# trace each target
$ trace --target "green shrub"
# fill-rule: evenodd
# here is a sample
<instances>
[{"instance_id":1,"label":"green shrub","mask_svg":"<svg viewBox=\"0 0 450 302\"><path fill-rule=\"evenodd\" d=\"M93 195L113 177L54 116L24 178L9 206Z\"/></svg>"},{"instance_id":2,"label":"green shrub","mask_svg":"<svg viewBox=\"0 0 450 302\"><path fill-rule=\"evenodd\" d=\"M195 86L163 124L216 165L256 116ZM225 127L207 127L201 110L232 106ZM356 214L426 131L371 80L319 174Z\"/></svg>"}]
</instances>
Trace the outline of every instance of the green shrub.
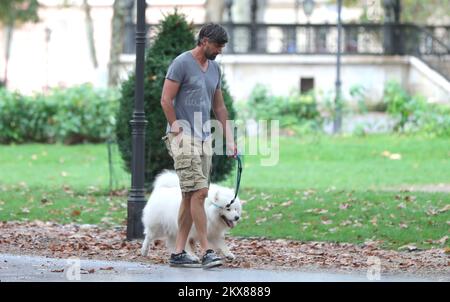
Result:
<instances>
[{"instance_id":1,"label":"green shrub","mask_svg":"<svg viewBox=\"0 0 450 302\"><path fill-rule=\"evenodd\" d=\"M10 92L4 89L0 89L0 143L6 144L11 143L40 142L48 142L53 132L52 130L51 119L57 109L54 105L47 103L38 96L34 97L24 96L16 92Z\"/></svg>"},{"instance_id":2,"label":"green shrub","mask_svg":"<svg viewBox=\"0 0 450 302\"><path fill-rule=\"evenodd\" d=\"M416 112L418 119L418 127L420 132L427 135L431 136L446 137L450 137L450 107L447 105L429 104L426 110Z\"/></svg>"},{"instance_id":3,"label":"green shrub","mask_svg":"<svg viewBox=\"0 0 450 302\"><path fill-rule=\"evenodd\" d=\"M414 96L409 95L407 91L402 88L400 84L394 81L392 81L387 83L384 94L384 98L387 105L387 112L398 120L393 130L397 132L401 131L405 131L405 126L409 125L411 127L415 127L418 123L418 115L414 113L425 110L426 103L424 98L418 96Z\"/></svg>"},{"instance_id":4,"label":"green shrub","mask_svg":"<svg viewBox=\"0 0 450 302\"><path fill-rule=\"evenodd\" d=\"M394 117L397 118L397 123L394 127L394 131L400 131L408 133L421 133L426 135L450 137L450 107L444 105L434 104L429 104L423 96L418 95L412 96L405 91L397 82L389 82L386 87L385 92L385 99L388 106L387 112Z\"/></svg>"},{"instance_id":5,"label":"green shrub","mask_svg":"<svg viewBox=\"0 0 450 302\"><path fill-rule=\"evenodd\" d=\"M0 89L0 143L15 143L38 142L48 143L61 142L68 144L87 142L103 142L112 136L115 123L114 115L117 110L117 92L113 90L104 90L94 89L89 85L82 85L74 88L52 90L48 95L40 94L32 96L26 96Z\"/></svg>"},{"instance_id":6,"label":"green shrub","mask_svg":"<svg viewBox=\"0 0 450 302\"><path fill-rule=\"evenodd\" d=\"M173 162L160 138L165 135L167 121L160 103L163 85L168 67L173 59L185 51L195 47L195 40L192 24L188 24L184 16L175 11L175 13L168 15L158 26L157 34L147 51L145 60L144 107L148 123L145 130L145 148L146 152L145 165L145 181L148 188L156 175L164 169L173 169ZM133 72L128 80L122 83L121 92L120 107L117 116L116 134L121 155L124 161L124 167L129 173L131 169L132 145L131 127L129 123L132 117L135 87L135 76ZM223 179L231 170L234 161L227 158L214 156L213 161L212 181ZM226 105L229 112L229 119L234 119L234 111L232 107L232 101L226 84L222 81L222 89Z\"/></svg>"},{"instance_id":7,"label":"green shrub","mask_svg":"<svg viewBox=\"0 0 450 302\"><path fill-rule=\"evenodd\" d=\"M55 139L68 144L72 144L86 142L103 142L114 135L115 117L118 107L118 101L119 95L117 91L113 90L94 90L90 84L83 85L67 89L56 89L52 91L48 98L50 103L57 104L58 109L54 117L55 129L56 127Z\"/></svg>"},{"instance_id":8,"label":"green shrub","mask_svg":"<svg viewBox=\"0 0 450 302\"><path fill-rule=\"evenodd\" d=\"M256 120L279 120L281 128L288 128L304 132L308 129L311 130L319 130L323 121L318 110L317 101L314 93L310 92L305 94L300 94L292 91L288 97L271 95L265 86L258 84L254 88L246 105L246 115Z\"/></svg>"}]
</instances>

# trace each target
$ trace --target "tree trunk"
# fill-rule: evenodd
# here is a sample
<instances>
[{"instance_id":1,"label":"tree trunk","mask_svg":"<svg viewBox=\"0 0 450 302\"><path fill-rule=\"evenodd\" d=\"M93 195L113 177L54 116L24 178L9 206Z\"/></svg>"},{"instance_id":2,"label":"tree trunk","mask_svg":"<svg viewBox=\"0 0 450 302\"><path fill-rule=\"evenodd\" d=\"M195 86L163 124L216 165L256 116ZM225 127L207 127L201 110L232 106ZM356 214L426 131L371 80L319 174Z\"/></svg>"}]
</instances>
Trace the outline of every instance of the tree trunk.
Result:
<instances>
[{"instance_id":1,"label":"tree trunk","mask_svg":"<svg viewBox=\"0 0 450 302\"><path fill-rule=\"evenodd\" d=\"M5 28L6 33L5 50L5 62L4 71L3 82L1 86L7 87L8 77L8 65L10 56L10 52L12 41L14 26L12 25L6 25Z\"/></svg>"},{"instance_id":2,"label":"tree trunk","mask_svg":"<svg viewBox=\"0 0 450 302\"><path fill-rule=\"evenodd\" d=\"M113 14L111 26L112 27L111 36L110 58L109 62L108 71L108 86L115 86L119 84L120 78L120 65L120 56L122 52L124 40L125 28L125 21L126 5L123 0L115 0L113 6Z\"/></svg>"},{"instance_id":3,"label":"tree trunk","mask_svg":"<svg viewBox=\"0 0 450 302\"><path fill-rule=\"evenodd\" d=\"M91 15L91 8L87 0L83 0L83 8L86 16L85 20L87 35L88 42L91 60L93 65L96 70L98 66L98 61L97 61L95 44L93 23Z\"/></svg>"},{"instance_id":4,"label":"tree trunk","mask_svg":"<svg viewBox=\"0 0 450 302\"><path fill-rule=\"evenodd\" d=\"M222 23L223 15L225 9L225 5L223 0L207 0L205 5L206 7L206 14L205 18L206 22Z\"/></svg>"}]
</instances>

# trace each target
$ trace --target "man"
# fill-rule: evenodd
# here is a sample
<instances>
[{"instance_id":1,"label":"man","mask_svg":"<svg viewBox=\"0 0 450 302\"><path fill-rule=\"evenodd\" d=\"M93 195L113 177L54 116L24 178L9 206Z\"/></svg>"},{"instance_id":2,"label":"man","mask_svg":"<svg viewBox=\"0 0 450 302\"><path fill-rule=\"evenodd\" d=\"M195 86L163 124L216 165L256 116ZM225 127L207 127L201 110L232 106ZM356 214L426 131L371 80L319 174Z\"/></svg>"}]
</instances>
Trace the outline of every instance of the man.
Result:
<instances>
[{"instance_id":1,"label":"man","mask_svg":"<svg viewBox=\"0 0 450 302\"><path fill-rule=\"evenodd\" d=\"M215 24L207 24L201 28L197 41L197 46L193 49L185 52L174 59L168 70L162 92L161 104L168 123L166 134L163 139L174 162L175 170L180 180L182 199L178 216L178 233L176 239L175 251L171 255L169 261L170 265L190 267L201 264L184 251L188 235L193 223L200 238L200 246L203 254L201 266L205 268L210 268L222 265L222 260L211 248L207 239L207 220L204 205L209 186L212 154L210 116L211 108L224 130L228 155L236 156L236 147L231 130L227 124L228 112L225 106L221 89L221 75L219 66L214 60L228 41L228 35L222 26Z\"/></svg>"}]
</instances>

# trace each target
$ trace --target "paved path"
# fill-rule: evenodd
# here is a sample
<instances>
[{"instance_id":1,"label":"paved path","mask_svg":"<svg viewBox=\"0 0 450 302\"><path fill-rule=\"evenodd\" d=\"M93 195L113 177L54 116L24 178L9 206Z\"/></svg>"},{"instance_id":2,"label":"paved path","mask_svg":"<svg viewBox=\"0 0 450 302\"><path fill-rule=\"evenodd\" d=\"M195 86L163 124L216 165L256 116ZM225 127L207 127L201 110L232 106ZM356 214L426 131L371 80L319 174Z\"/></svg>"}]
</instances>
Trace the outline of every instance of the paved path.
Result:
<instances>
[{"instance_id":1,"label":"paved path","mask_svg":"<svg viewBox=\"0 0 450 302\"><path fill-rule=\"evenodd\" d=\"M58 259L30 256L21 256L5 254L0 254L0 282L10 282L47 281L56 282L77 281L77 277L84 282L122 281L133 282L261 282L369 282L367 274L357 273L348 274L319 271L288 271L274 270L240 269L217 268L209 270L204 270L200 268L173 268L166 265L160 265L120 261L81 260L78 262L74 260ZM449 276L420 277L403 275L381 275L379 280L384 282L411 281L450 281Z\"/></svg>"}]
</instances>

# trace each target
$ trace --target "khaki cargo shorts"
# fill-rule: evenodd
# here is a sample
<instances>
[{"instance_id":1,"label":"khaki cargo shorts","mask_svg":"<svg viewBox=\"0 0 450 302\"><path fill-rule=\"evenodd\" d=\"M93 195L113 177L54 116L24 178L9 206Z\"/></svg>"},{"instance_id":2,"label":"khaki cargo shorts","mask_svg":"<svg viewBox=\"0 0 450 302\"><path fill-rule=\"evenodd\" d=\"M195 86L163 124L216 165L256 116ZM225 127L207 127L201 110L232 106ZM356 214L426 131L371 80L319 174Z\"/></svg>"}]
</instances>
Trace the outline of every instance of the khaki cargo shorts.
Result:
<instances>
[{"instance_id":1,"label":"khaki cargo shorts","mask_svg":"<svg viewBox=\"0 0 450 302\"><path fill-rule=\"evenodd\" d=\"M209 188L212 157L212 142L210 138L204 141L184 134L175 135L174 133L168 133L167 135L162 137L169 154L174 161L174 168L180 180L180 185L182 192L187 192L196 191L203 188Z\"/></svg>"}]
</instances>

